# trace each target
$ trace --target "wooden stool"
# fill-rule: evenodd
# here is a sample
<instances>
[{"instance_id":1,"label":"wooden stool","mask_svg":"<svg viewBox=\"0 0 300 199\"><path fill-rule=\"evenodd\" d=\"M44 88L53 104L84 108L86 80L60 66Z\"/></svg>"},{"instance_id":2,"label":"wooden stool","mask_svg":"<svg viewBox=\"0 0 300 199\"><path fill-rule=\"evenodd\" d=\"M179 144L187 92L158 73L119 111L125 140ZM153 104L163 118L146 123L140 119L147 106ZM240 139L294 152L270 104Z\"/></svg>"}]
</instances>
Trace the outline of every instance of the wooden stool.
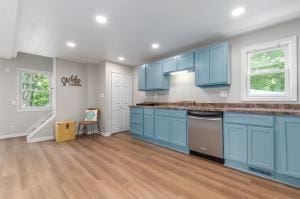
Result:
<instances>
[{"instance_id":1,"label":"wooden stool","mask_svg":"<svg viewBox=\"0 0 300 199\"><path fill-rule=\"evenodd\" d=\"M77 135L79 135L79 132L82 125L85 133L87 131L89 126L90 126L91 132L92 132L92 136L96 135L95 134L95 131L94 126L97 125L98 129L98 133L99 135L101 131L100 130L99 120L100 116L100 110L97 108L90 108L86 109L86 114L85 119L84 121L80 121L79 124L78 128ZM87 112L90 111L95 111L97 112L96 117L94 120L89 120L88 116L87 118Z\"/></svg>"}]
</instances>

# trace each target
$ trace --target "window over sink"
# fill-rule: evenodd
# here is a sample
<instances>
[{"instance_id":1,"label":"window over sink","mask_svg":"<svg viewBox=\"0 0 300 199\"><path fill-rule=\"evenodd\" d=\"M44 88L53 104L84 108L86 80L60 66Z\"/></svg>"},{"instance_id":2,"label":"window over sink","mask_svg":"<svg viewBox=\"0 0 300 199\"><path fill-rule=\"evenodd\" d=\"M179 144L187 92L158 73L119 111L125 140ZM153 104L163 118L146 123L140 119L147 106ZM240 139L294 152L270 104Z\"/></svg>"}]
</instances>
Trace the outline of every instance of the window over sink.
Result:
<instances>
[{"instance_id":1,"label":"window over sink","mask_svg":"<svg viewBox=\"0 0 300 199\"><path fill-rule=\"evenodd\" d=\"M241 90L243 101L297 101L297 37L291 37L276 41L268 42L244 48L242 51Z\"/></svg>"}]
</instances>

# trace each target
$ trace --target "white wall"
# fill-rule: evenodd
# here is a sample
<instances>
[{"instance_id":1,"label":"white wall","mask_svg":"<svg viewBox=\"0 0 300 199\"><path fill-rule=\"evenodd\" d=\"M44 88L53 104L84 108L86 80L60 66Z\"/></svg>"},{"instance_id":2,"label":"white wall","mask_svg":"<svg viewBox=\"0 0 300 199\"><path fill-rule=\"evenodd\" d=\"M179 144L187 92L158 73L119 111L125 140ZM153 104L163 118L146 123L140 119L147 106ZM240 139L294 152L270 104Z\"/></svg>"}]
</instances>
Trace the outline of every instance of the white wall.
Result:
<instances>
[{"instance_id":1,"label":"white wall","mask_svg":"<svg viewBox=\"0 0 300 199\"><path fill-rule=\"evenodd\" d=\"M49 111L33 112L17 112L17 107L11 103L17 100L17 68L25 68L35 70L39 70L52 72L53 60L50 58L22 53L19 53L15 59L10 60L6 60L0 59L0 111L0 137L5 136L9 136L13 134L25 133L28 128L41 118L51 114ZM15 130L9 132L9 125L15 125Z\"/></svg>"},{"instance_id":2,"label":"white wall","mask_svg":"<svg viewBox=\"0 0 300 199\"><path fill-rule=\"evenodd\" d=\"M296 35L298 36L298 78L300 73L300 66L299 62L300 54L300 18L283 24L252 32L232 38L228 39L231 46L231 70L232 82L230 87L212 88L200 88L195 86L195 77L194 73L182 75L174 76L171 79L170 90L162 92L146 92L146 98L140 96L145 92L137 92L137 68L135 68L134 75L134 103L137 103L145 101L156 101L165 102L170 101L170 102L182 100L191 100L199 102L241 102L241 49L247 46L263 42L266 42ZM219 93L223 90L228 90L228 97L221 97ZM300 92L300 81L298 81L298 95ZM158 95L156 99L155 95Z\"/></svg>"}]
</instances>

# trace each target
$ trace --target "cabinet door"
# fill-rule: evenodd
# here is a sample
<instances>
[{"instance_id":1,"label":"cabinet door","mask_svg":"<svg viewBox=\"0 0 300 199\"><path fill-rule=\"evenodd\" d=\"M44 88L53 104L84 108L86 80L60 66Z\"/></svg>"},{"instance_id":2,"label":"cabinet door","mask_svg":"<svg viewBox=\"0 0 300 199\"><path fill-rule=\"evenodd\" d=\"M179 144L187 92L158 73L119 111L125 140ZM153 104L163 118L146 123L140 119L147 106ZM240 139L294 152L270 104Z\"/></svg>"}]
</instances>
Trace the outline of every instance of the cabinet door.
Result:
<instances>
[{"instance_id":1,"label":"cabinet door","mask_svg":"<svg viewBox=\"0 0 300 199\"><path fill-rule=\"evenodd\" d=\"M159 140L160 141L169 142L170 132L170 118L166 116L160 116L156 115L155 118L155 139Z\"/></svg>"},{"instance_id":2,"label":"cabinet door","mask_svg":"<svg viewBox=\"0 0 300 199\"><path fill-rule=\"evenodd\" d=\"M146 90L146 67L144 64L142 67L141 65L138 69L138 90L141 91Z\"/></svg>"},{"instance_id":3,"label":"cabinet door","mask_svg":"<svg viewBox=\"0 0 300 199\"><path fill-rule=\"evenodd\" d=\"M248 164L261 168L267 169L270 170L274 170L274 132L273 128L257 127L248 126Z\"/></svg>"},{"instance_id":4,"label":"cabinet door","mask_svg":"<svg viewBox=\"0 0 300 199\"><path fill-rule=\"evenodd\" d=\"M226 124L224 126L224 141L225 159L233 160L238 162L247 163L247 126L242 125Z\"/></svg>"},{"instance_id":5,"label":"cabinet door","mask_svg":"<svg viewBox=\"0 0 300 199\"><path fill-rule=\"evenodd\" d=\"M179 58L179 68L178 68L179 70L190 69L195 67L195 53L193 52L188 52L190 53L186 53L178 56Z\"/></svg>"},{"instance_id":6,"label":"cabinet door","mask_svg":"<svg viewBox=\"0 0 300 199\"><path fill-rule=\"evenodd\" d=\"M145 137L154 138L154 115L152 114L144 114L144 135Z\"/></svg>"},{"instance_id":7,"label":"cabinet door","mask_svg":"<svg viewBox=\"0 0 300 199\"><path fill-rule=\"evenodd\" d=\"M163 63L163 73L167 73L176 71L178 66L178 61L177 56L175 56L164 60Z\"/></svg>"},{"instance_id":8,"label":"cabinet door","mask_svg":"<svg viewBox=\"0 0 300 199\"><path fill-rule=\"evenodd\" d=\"M171 120L171 129L170 143L182 146L187 146L187 120L184 118L178 118L172 117Z\"/></svg>"},{"instance_id":9,"label":"cabinet door","mask_svg":"<svg viewBox=\"0 0 300 199\"><path fill-rule=\"evenodd\" d=\"M162 89L164 88L163 85L164 81L162 63L161 61L150 64L146 68L146 85L148 90Z\"/></svg>"},{"instance_id":10,"label":"cabinet door","mask_svg":"<svg viewBox=\"0 0 300 199\"><path fill-rule=\"evenodd\" d=\"M208 85L209 83L209 48L205 49L201 49L196 52L196 60L195 77L195 82L197 86L201 86Z\"/></svg>"},{"instance_id":11,"label":"cabinet door","mask_svg":"<svg viewBox=\"0 0 300 199\"><path fill-rule=\"evenodd\" d=\"M209 74L210 80L210 84L214 85L221 84L229 84L229 58L229 45L228 43L224 43L211 47L210 50L210 76Z\"/></svg>"},{"instance_id":12,"label":"cabinet door","mask_svg":"<svg viewBox=\"0 0 300 199\"><path fill-rule=\"evenodd\" d=\"M276 166L276 171L280 173L298 178L300 178L300 154L299 156L300 148L300 117L277 117L276 120L276 157L277 161Z\"/></svg>"}]
</instances>

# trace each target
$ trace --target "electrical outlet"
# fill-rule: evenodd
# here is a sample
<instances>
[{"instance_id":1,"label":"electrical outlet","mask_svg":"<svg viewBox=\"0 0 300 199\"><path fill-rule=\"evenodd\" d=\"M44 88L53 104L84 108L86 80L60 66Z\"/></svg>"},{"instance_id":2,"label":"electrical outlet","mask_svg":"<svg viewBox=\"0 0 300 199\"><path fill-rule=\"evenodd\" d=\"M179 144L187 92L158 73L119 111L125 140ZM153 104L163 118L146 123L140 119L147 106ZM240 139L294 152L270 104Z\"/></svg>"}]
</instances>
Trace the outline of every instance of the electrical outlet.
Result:
<instances>
[{"instance_id":1,"label":"electrical outlet","mask_svg":"<svg viewBox=\"0 0 300 199\"><path fill-rule=\"evenodd\" d=\"M227 90L223 90L220 92L220 96L223 97L227 97L228 95L228 91Z\"/></svg>"},{"instance_id":2,"label":"electrical outlet","mask_svg":"<svg viewBox=\"0 0 300 199\"><path fill-rule=\"evenodd\" d=\"M8 68L5 68L5 72L8 73L10 72L10 68L6 67Z\"/></svg>"},{"instance_id":3,"label":"electrical outlet","mask_svg":"<svg viewBox=\"0 0 300 199\"><path fill-rule=\"evenodd\" d=\"M16 106L16 101L14 100L12 100L11 103L12 106Z\"/></svg>"},{"instance_id":4,"label":"electrical outlet","mask_svg":"<svg viewBox=\"0 0 300 199\"><path fill-rule=\"evenodd\" d=\"M9 131L14 131L15 130L15 126L13 125L9 125Z\"/></svg>"},{"instance_id":5,"label":"electrical outlet","mask_svg":"<svg viewBox=\"0 0 300 199\"><path fill-rule=\"evenodd\" d=\"M157 99L158 98L158 94L156 92L154 95L154 99Z\"/></svg>"}]
</instances>

